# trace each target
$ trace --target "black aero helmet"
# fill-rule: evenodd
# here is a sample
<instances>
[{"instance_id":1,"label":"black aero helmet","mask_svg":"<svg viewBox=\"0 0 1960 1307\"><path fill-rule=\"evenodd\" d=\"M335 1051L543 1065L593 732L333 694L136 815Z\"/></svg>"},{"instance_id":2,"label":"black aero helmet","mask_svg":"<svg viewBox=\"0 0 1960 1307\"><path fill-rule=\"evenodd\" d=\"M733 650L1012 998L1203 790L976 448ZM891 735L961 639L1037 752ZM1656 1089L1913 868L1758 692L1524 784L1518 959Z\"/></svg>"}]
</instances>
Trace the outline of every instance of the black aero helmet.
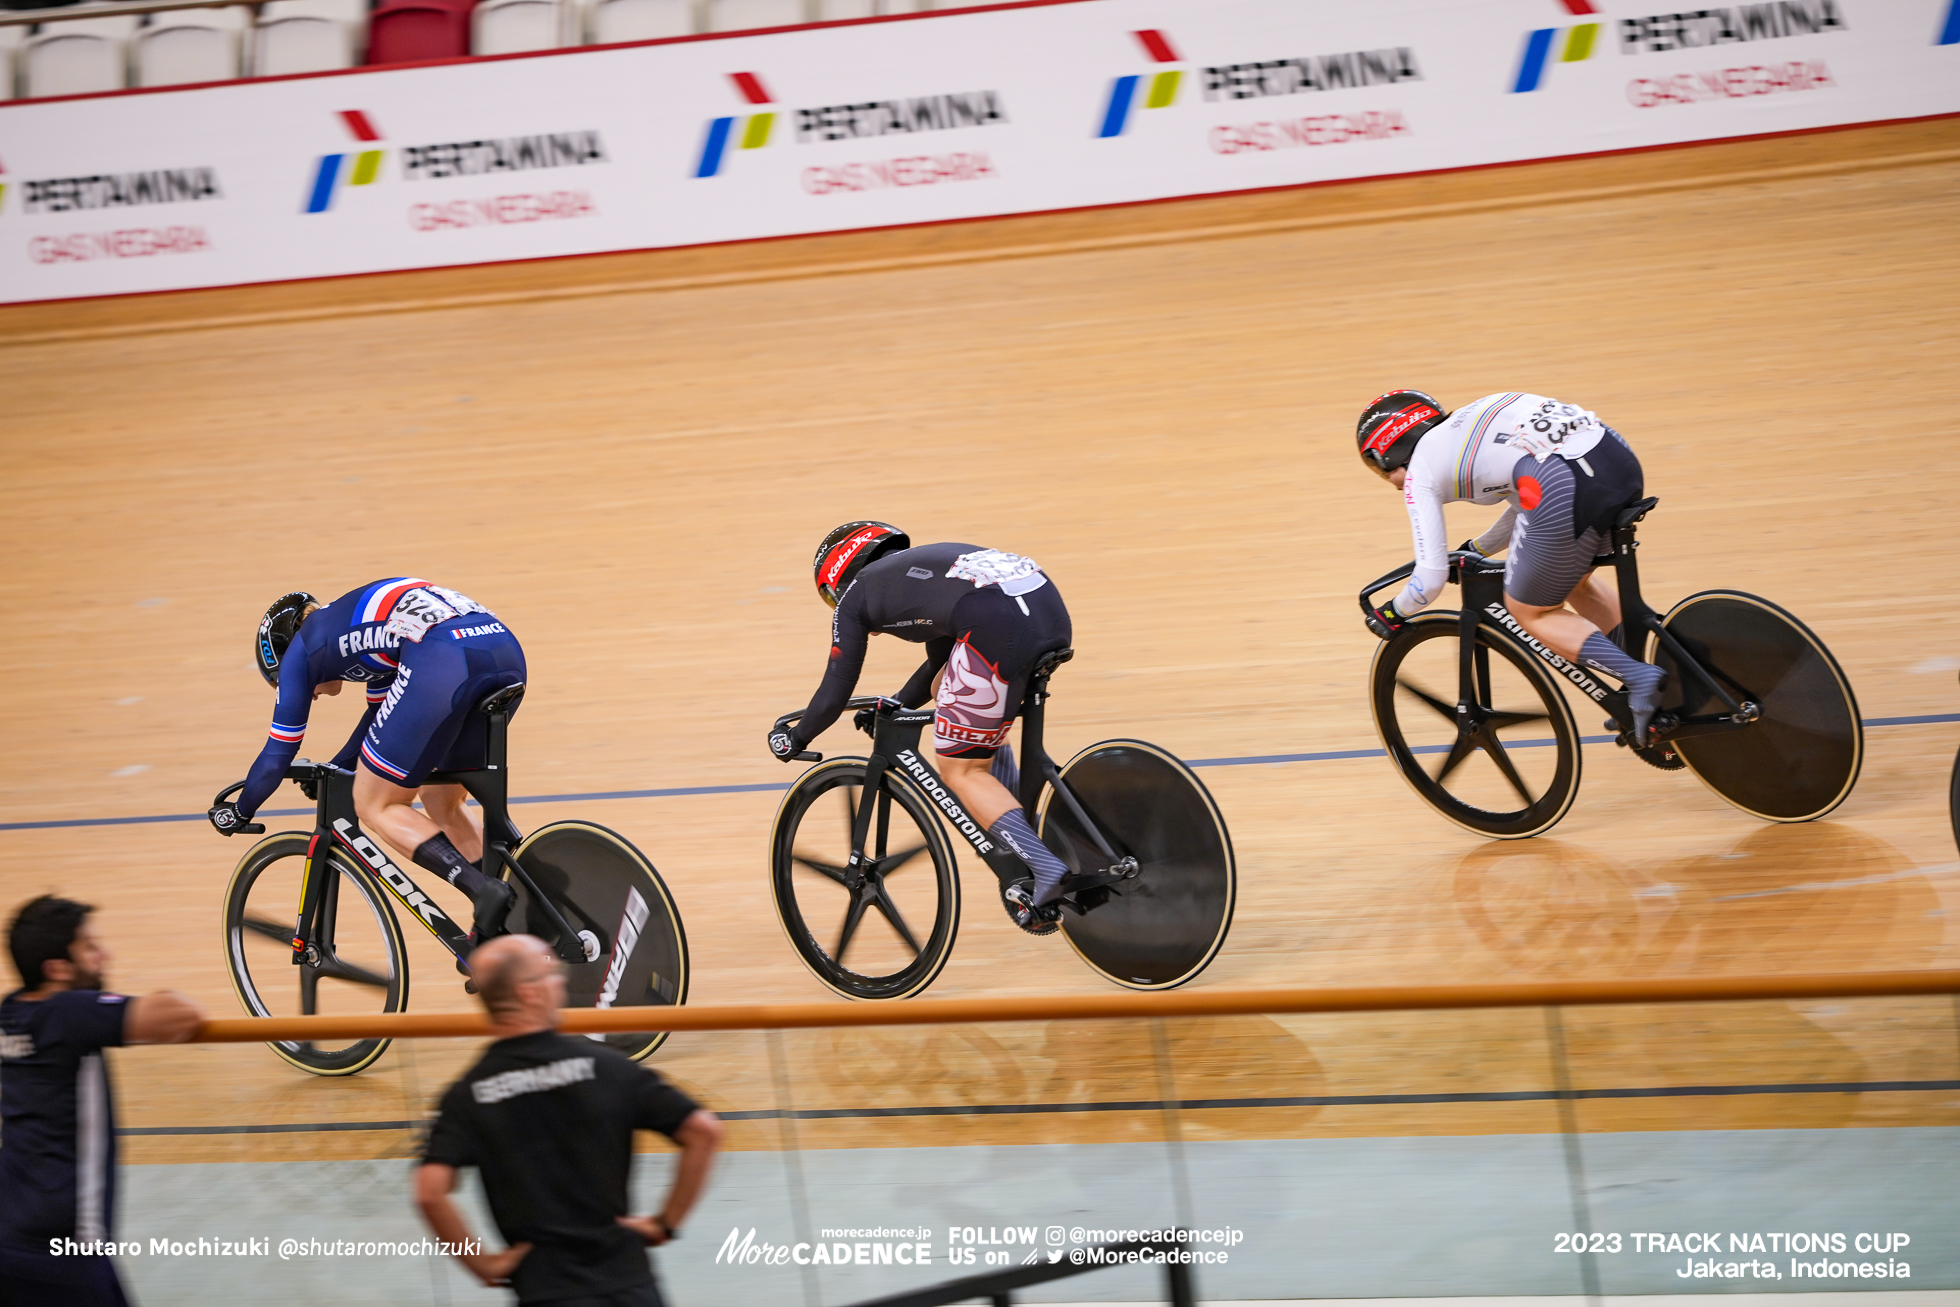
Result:
<instances>
[{"instance_id":1,"label":"black aero helmet","mask_svg":"<svg viewBox=\"0 0 1960 1307\"><path fill-rule=\"evenodd\" d=\"M1357 426L1357 441L1361 458L1371 469L1384 476L1409 462L1422 435L1448 418L1448 413L1439 401L1426 393L1410 390L1398 390L1379 396L1362 413Z\"/></svg>"},{"instance_id":2,"label":"black aero helmet","mask_svg":"<svg viewBox=\"0 0 1960 1307\"><path fill-rule=\"evenodd\" d=\"M281 660L310 608L317 606L316 598L305 592L292 592L281 597L272 604L260 622L255 643L255 662L267 684L276 688Z\"/></svg>"},{"instance_id":3,"label":"black aero helmet","mask_svg":"<svg viewBox=\"0 0 1960 1307\"><path fill-rule=\"evenodd\" d=\"M842 594L863 568L882 555L910 547L909 536L889 524L872 521L860 521L841 525L827 534L817 550L814 561L815 582L819 594L830 607L835 608Z\"/></svg>"}]
</instances>

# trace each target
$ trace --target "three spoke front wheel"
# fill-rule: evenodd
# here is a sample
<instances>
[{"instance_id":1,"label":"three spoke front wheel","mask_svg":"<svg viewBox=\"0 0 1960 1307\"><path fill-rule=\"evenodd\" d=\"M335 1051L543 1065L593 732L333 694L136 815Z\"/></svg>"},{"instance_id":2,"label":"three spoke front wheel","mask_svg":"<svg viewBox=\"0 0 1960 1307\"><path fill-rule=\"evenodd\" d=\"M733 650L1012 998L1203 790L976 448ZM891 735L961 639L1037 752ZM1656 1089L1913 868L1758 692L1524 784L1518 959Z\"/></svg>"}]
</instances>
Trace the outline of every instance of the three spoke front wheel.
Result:
<instances>
[{"instance_id":1,"label":"three spoke front wheel","mask_svg":"<svg viewBox=\"0 0 1960 1307\"><path fill-rule=\"evenodd\" d=\"M320 936L330 942L321 956L296 962L292 942L308 867L309 834L292 832L270 836L249 849L234 871L226 896L223 928L226 959L234 988L247 1012L256 1017L331 1015L356 1016L403 1011L409 994L405 943L384 891L369 872L336 847L325 847L313 870L323 877ZM373 1063L388 1047L387 1039L276 1042L268 1045L279 1057L315 1075L354 1075Z\"/></svg>"},{"instance_id":2,"label":"three spoke front wheel","mask_svg":"<svg viewBox=\"0 0 1960 1307\"><path fill-rule=\"evenodd\" d=\"M1510 840L1545 832L1566 814L1577 792L1581 771L1579 733L1571 709L1551 668L1509 634L1480 624L1471 651L1469 685L1464 687L1458 614L1450 612L1422 614L1377 650L1371 678L1371 705L1383 745L1417 795L1449 820L1478 833Z\"/></svg>"},{"instance_id":3,"label":"three spoke front wheel","mask_svg":"<svg viewBox=\"0 0 1960 1307\"><path fill-rule=\"evenodd\" d=\"M779 809L771 839L771 886L779 917L794 950L821 982L843 996L861 999L906 998L922 992L940 973L951 953L958 925L960 897L956 862L943 828L923 796L904 777L889 771L867 801L864 789L866 759L837 757L813 767L794 783ZM860 859L853 862L854 836L862 803L872 804Z\"/></svg>"}]
</instances>

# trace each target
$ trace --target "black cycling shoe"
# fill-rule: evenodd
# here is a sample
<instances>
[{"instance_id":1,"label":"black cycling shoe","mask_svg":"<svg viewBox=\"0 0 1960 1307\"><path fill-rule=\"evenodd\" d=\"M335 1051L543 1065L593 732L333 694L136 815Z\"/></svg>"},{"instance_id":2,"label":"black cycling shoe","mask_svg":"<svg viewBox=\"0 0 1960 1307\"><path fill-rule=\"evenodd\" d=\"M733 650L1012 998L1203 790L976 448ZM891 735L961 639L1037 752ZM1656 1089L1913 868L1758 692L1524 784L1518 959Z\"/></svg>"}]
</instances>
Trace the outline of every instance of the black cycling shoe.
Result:
<instances>
[{"instance_id":1,"label":"black cycling shoe","mask_svg":"<svg viewBox=\"0 0 1960 1307\"><path fill-rule=\"evenodd\" d=\"M1010 918L1019 929L1031 935L1043 936L1058 932L1061 910L1058 903L1038 906L1034 903L1034 881L1029 877L1002 889L1003 904Z\"/></svg>"},{"instance_id":2,"label":"black cycling shoe","mask_svg":"<svg viewBox=\"0 0 1960 1307\"><path fill-rule=\"evenodd\" d=\"M481 943L507 933L506 920L515 902L515 894L510 885L501 880L487 880L483 887L472 897L474 916L473 928L466 937L465 951L457 960L457 971L466 976L471 974L465 960Z\"/></svg>"},{"instance_id":3,"label":"black cycling shoe","mask_svg":"<svg viewBox=\"0 0 1960 1307\"><path fill-rule=\"evenodd\" d=\"M1648 678L1645 686L1627 682L1628 706L1634 722L1633 742L1640 747L1651 747L1651 723L1660 708L1662 696L1668 680L1666 672L1656 669L1659 674Z\"/></svg>"},{"instance_id":4,"label":"black cycling shoe","mask_svg":"<svg viewBox=\"0 0 1960 1307\"><path fill-rule=\"evenodd\" d=\"M502 880L490 879L472 897L474 916L472 935L480 942L507 932L505 924L508 915L515 902L515 893L511 886Z\"/></svg>"}]
</instances>

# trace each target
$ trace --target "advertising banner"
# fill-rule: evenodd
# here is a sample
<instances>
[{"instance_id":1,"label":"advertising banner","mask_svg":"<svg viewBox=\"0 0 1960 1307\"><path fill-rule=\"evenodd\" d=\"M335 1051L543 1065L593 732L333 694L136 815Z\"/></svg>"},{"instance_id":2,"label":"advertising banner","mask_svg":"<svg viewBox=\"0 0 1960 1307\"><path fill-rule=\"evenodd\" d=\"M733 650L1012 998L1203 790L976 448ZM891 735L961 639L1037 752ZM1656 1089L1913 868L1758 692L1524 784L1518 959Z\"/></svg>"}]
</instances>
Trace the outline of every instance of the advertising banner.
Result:
<instances>
[{"instance_id":1,"label":"advertising banner","mask_svg":"<svg viewBox=\"0 0 1960 1307\"><path fill-rule=\"evenodd\" d=\"M0 302L24 302L656 248L1118 204L1960 113L1960 0L1784 0L1664 13L1650 0L1077 0L728 36L0 106Z\"/></svg>"}]
</instances>

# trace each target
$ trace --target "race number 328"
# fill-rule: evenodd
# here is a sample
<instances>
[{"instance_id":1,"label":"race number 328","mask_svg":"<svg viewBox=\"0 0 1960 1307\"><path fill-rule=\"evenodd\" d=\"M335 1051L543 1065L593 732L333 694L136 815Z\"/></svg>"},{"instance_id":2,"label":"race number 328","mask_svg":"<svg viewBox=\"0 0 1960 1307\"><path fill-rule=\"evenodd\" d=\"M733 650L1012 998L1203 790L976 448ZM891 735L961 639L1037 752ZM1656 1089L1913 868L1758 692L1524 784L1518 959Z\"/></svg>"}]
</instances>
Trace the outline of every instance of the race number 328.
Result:
<instances>
[{"instance_id":1,"label":"race number 328","mask_svg":"<svg viewBox=\"0 0 1960 1307\"><path fill-rule=\"evenodd\" d=\"M1555 1237L1554 1253L1578 1253L1597 1252L1617 1253L1621 1251L1622 1237L1617 1233L1557 1233Z\"/></svg>"}]
</instances>

